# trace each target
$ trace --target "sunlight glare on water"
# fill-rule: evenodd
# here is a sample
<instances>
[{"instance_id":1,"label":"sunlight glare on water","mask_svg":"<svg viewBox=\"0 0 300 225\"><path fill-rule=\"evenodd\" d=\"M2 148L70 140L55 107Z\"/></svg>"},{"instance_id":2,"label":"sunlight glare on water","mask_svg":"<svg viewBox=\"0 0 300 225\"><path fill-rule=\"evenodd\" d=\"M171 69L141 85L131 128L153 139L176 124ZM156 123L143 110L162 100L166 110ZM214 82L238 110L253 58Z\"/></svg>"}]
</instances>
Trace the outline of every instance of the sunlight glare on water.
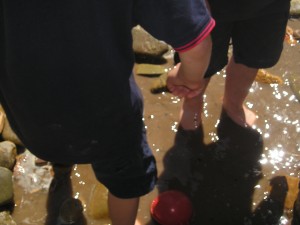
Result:
<instances>
[{"instance_id":1,"label":"sunlight glare on water","mask_svg":"<svg viewBox=\"0 0 300 225\"><path fill-rule=\"evenodd\" d=\"M175 121L171 126L171 130L174 131L175 134L177 132L178 122Z\"/></svg>"},{"instance_id":2,"label":"sunlight glare on water","mask_svg":"<svg viewBox=\"0 0 300 225\"><path fill-rule=\"evenodd\" d=\"M284 225L288 224L289 220L284 216L281 216L279 223L279 225Z\"/></svg>"},{"instance_id":3,"label":"sunlight glare on water","mask_svg":"<svg viewBox=\"0 0 300 225\"><path fill-rule=\"evenodd\" d=\"M176 104L180 102L182 100L180 98L176 96L172 96L171 99L172 99L172 103L175 103Z\"/></svg>"}]
</instances>

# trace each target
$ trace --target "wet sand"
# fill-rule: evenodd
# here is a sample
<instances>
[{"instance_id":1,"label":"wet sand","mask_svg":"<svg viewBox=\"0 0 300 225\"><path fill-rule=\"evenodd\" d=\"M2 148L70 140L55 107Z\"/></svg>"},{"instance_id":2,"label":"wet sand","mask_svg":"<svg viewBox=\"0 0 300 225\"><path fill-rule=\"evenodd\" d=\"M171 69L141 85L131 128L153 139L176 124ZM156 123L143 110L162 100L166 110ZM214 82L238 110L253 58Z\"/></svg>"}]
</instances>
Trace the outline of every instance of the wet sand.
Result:
<instances>
[{"instance_id":1,"label":"wet sand","mask_svg":"<svg viewBox=\"0 0 300 225\"><path fill-rule=\"evenodd\" d=\"M267 71L280 76L284 82L280 85L276 84L272 85L254 82L246 102L247 107L251 108L258 116L253 130L243 129L232 123L221 111L221 102L224 86L224 71L213 77L206 94L203 118L203 126L196 132L191 133L183 132L177 132L178 124L178 117L181 100L168 93L153 94L149 91L156 78L136 76L137 81L144 95L145 105L145 120L149 143L157 160L159 176L159 181L155 190L142 198L138 216L143 225L155 225L150 217L149 208L152 201L159 192L169 189L178 189L186 193L193 199L194 209L193 224L249 224L250 218L257 224L270 224L281 221L277 224L288 224L292 216L291 210L284 205L284 201L287 195L286 179L281 176L299 177L300 153L300 105L291 89L290 82L290 77L295 75L300 76L300 43L293 46L285 43L283 53L278 64ZM50 171L43 169L45 180L39 181L34 177L27 182L15 181L15 204L13 217L18 225L56 225L57 210L62 196L70 196L77 197L83 202L85 219L75 224L88 225L104 225L110 222L106 220L93 219L88 213L92 190L97 182L89 165L77 165L72 172L71 179L63 183L57 192L47 192L51 179ZM29 177L36 169L26 170L26 165L18 176ZM289 25L295 29L300 29L299 19L289 21ZM273 190L271 194L268 186L272 179ZM33 189L27 186L33 184L37 185ZM273 212L268 215L268 209Z\"/></svg>"}]
</instances>

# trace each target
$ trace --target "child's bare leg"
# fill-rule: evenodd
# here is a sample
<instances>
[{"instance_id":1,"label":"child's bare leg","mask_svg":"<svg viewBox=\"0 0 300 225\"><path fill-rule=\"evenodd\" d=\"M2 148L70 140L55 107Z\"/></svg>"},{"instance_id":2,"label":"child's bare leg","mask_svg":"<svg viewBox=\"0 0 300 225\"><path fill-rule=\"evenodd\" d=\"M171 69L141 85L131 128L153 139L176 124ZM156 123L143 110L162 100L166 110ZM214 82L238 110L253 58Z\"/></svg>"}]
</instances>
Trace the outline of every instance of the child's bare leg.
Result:
<instances>
[{"instance_id":1,"label":"child's bare leg","mask_svg":"<svg viewBox=\"0 0 300 225\"><path fill-rule=\"evenodd\" d=\"M211 79L203 79L203 87L200 94L193 98L185 98L183 101L182 107L180 113L180 123L181 127L185 130L195 130L201 123L201 116L203 109L203 96L208 84L210 80Z\"/></svg>"},{"instance_id":2,"label":"child's bare leg","mask_svg":"<svg viewBox=\"0 0 300 225\"><path fill-rule=\"evenodd\" d=\"M230 118L238 124L242 126L250 126L254 124L256 117L255 113L250 110L244 106L244 102L248 94L250 88L256 76L258 69L248 67L244 65L235 63L234 59L232 57L227 66L226 71L227 76L226 77L224 98L223 99L223 106Z\"/></svg>"},{"instance_id":3,"label":"child's bare leg","mask_svg":"<svg viewBox=\"0 0 300 225\"><path fill-rule=\"evenodd\" d=\"M123 199L117 197L109 193L108 196L108 205L110 214L111 222L112 220L112 225L134 225L136 221L137 212L139 203L139 198Z\"/></svg>"}]
</instances>

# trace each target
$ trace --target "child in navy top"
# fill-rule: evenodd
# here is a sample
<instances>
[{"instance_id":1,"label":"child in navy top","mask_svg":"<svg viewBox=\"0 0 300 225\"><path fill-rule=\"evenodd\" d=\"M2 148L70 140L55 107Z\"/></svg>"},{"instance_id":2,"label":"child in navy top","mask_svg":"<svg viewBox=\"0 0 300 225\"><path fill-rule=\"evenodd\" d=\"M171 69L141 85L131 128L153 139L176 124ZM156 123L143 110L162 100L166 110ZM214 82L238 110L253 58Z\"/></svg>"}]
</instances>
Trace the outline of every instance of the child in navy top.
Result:
<instances>
[{"instance_id":1,"label":"child in navy top","mask_svg":"<svg viewBox=\"0 0 300 225\"><path fill-rule=\"evenodd\" d=\"M91 163L97 177L109 190L109 203L110 215L114 225L134 225L139 198L153 189L156 179L156 170L155 161L147 143L142 118L143 107L142 98L132 75L134 60L131 31L134 25L139 24L157 38L164 40L180 52L182 59L182 67L169 82L175 94L186 96L198 92L199 83L206 69L210 55L211 42L208 36L214 25L214 21L210 16L202 0L121 0L117 1L105 0L34 0L28 1L0 0L0 101L14 130L27 148L38 157L56 163ZM203 54L202 64L199 58L194 52Z\"/></svg>"}]
</instances>

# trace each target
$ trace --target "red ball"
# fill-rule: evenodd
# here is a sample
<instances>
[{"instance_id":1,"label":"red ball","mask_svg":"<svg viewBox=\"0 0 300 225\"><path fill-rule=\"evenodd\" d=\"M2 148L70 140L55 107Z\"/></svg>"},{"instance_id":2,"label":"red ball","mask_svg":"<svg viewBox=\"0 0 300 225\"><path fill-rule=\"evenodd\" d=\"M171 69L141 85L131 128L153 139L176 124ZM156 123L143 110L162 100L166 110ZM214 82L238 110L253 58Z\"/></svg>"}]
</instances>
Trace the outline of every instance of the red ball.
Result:
<instances>
[{"instance_id":1,"label":"red ball","mask_svg":"<svg viewBox=\"0 0 300 225\"><path fill-rule=\"evenodd\" d=\"M162 192L159 196L155 198L152 202L150 210L152 218L162 225L188 225L192 216L193 211L192 208L192 204L189 198L183 193L179 191L173 190Z\"/></svg>"}]
</instances>

